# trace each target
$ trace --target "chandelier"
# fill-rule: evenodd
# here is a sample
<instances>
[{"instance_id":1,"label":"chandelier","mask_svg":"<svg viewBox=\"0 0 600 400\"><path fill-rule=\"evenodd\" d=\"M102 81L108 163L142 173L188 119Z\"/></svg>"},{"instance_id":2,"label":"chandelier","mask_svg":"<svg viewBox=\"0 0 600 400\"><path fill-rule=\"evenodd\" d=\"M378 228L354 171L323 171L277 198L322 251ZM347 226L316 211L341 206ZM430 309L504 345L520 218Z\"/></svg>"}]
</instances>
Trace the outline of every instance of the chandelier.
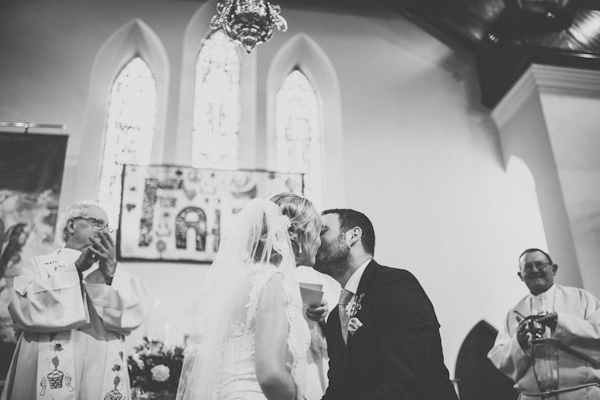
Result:
<instances>
[{"instance_id":1,"label":"chandelier","mask_svg":"<svg viewBox=\"0 0 600 400\"><path fill-rule=\"evenodd\" d=\"M279 5L272 4L265 0L223 0L218 3L217 8L217 14L211 19L211 29L221 29L233 40L241 44L248 53L258 44L267 42L272 36L275 28L284 33L287 29L287 22L280 15L281 9Z\"/></svg>"}]
</instances>

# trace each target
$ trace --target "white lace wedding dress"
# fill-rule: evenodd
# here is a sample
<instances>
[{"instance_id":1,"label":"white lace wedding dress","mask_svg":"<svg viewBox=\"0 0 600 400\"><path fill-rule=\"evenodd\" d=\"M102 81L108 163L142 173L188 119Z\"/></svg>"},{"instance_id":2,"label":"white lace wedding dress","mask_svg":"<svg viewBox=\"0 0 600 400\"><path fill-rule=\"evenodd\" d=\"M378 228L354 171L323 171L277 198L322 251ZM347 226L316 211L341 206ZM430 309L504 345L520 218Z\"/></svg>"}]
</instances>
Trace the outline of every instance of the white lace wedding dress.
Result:
<instances>
[{"instance_id":1,"label":"white lace wedding dress","mask_svg":"<svg viewBox=\"0 0 600 400\"><path fill-rule=\"evenodd\" d=\"M282 287L286 300L285 311L288 323L286 366L294 381L298 399L303 399L305 387L306 357L310 341L310 335L307 324L302 314L302 303L298 284L292 273L295 267L286 228L278 207L268 200L252 200L237 217L236 232L233 239L222 242L217 259L212 265L203 290L210 290L200 323L199 331L188 345L177 396L177 400L265 400L257 378L255 356L256 322L257 312L269 313L273 310L259 310L259 299L268 282L277 274L282 274Z\"/></svg>"},{"instance_id":2,"label":"white lace wedding dress","mask_svg":"<svg viewBox=\"0 0 600 400\"><path fill-rule=\"evenodd\" d=\"M268 280L275 274L281 273L278 268L271 265L256 265L248 275L249 287L249 296L245 315L232 326L229 336L223 345L222 352L222 363L216 392L214 398L226 400L241 399L265 399L257 380L255 368L255 325L259 297ZM288 370L292 375L300 393L304 393L305 371L305 362L310 336L306 323L302 315L302 305L299 293L298 285L288 273L283 280L283 288L288 301L286 311L288 322L290 327L287 339L288 349L286 364Z\"/></svg>"}]
</instances>

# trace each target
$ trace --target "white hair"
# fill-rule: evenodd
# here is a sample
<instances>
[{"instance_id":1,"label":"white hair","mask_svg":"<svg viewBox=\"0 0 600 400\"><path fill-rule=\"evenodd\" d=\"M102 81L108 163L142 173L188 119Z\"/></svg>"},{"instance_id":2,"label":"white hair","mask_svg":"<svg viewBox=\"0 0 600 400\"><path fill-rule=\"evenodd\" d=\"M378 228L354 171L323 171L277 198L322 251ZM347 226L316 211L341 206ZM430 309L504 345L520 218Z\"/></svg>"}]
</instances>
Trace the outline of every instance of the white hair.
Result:
<instances>
[{"instance_id":1,"label":"white hair","mask_svg":"<svg viewBox=\"0 0 600 400\"><path fill-rule=\"evenodd\" d=\"M98 207L102 209L102 207L99 203L91 201L84 200L73 204L64 212L59 222L56 230L61 232L61 238L63 243L66 243L68 236L68 221L74 219L78 217L83 217L87 215L89 207L92 206Z\"/></svg>"}]
</instances>

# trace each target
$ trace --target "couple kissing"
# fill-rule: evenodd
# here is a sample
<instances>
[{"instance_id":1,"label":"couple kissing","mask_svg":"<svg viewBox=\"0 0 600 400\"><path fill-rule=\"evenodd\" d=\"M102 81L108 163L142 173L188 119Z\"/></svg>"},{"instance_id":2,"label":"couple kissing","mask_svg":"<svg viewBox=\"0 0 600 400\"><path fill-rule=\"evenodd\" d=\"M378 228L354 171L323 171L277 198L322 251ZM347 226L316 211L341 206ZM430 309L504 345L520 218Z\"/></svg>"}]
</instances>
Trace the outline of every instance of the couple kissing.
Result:
<instances>
[{"instance_id":1,"label":"couple kissing","mask_svg":"<svg viewBox=\"0 0 600 400\"><path fill-rule=\"evenodd\" d=\"M199 331L190 336L177 396L177 400L218 399L227 400L304 399L308 400L417 399L457 400L457 396L444 365L438 322L431 302L415 277L408 271L382 266L374 261L375 235L371 221L362 213L348 209L331 209L319 214L309 199L290 193L282 193L267 199L253 199L236 216L235 226L224 234L217 257L210 268L203 286L207 299ZM339 300L327 301L327 295L320 304L304 305L300 294L299 271L311 267L310 273L318 276Z\"/></svg>"}]
</instances>

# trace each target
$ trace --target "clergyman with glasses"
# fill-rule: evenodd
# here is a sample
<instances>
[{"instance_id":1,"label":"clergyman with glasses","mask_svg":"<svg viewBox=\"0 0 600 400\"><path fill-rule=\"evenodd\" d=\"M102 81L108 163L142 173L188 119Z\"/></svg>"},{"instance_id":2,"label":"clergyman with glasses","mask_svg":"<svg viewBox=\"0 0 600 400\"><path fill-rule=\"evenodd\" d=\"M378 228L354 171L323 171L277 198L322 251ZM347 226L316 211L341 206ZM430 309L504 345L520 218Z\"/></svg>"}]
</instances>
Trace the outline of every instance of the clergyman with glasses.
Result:
<instances>
[{"instance_id":1,"label":"clergyman with glasses","mask_svg":"<svg viewBox=\"0 0 600 400\"><path fill-rule=\"evenodd\" d=\"M149 304L146 286L117 263L114 244L106 212L97 204L90 202L78 202L68 209L61 223L64 247L44 256L34 257L14 281L9 309L15 325L23 331L17 345L2 395L2 400L66 399L70 400L131 398L124 342L125 337L145 320Z\"/></svg>"},{"instance_id":2,"label":"clergyman with glasses","mask_svg":"<svg viewBox=\"0 0 600 400\"><path fill-rule=\"evenodd\" d=\"M488 356L496 367L516 382L515 388L519 391L521 400L545 399L560 400L600 400L600 301L594 296L583 289L555 284L554 280L558 267L547 253L539 249L533 248L524 251L519 258L519 270L518 275L531 292L516 304L508 313L505 321Z\"/></svg>"}]
</instances>

